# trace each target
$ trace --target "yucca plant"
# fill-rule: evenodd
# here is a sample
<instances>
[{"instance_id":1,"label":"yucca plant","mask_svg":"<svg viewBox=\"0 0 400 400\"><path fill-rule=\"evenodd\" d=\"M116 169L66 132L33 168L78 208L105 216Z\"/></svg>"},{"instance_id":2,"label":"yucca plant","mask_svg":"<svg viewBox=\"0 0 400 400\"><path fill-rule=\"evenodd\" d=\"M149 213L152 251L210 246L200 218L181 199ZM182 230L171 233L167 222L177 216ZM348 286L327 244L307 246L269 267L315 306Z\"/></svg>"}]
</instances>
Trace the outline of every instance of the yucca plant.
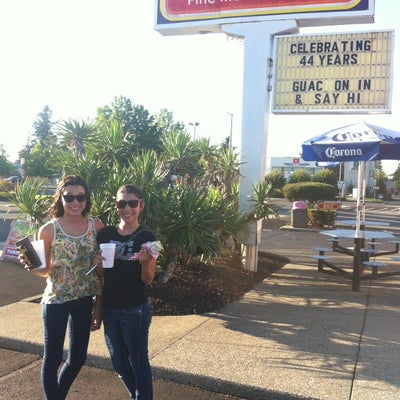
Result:
<instances>
[{"instance_id":1,"label":"yucca plant","mask_svg":"<svg viewBox=\"0 0 400 400\"><path fill-rule=\"evenodd\" d=\"M231 235L237 235L237 230L240 225L238 213L224 199L222 194L217 195L217 191L210 192L206 189L198 189L187 186L163 191L163 200L157 202L157 209L153 212L157 213L157 227L153 229L166 245L164 253L166 258L166 263L169 270L174 267L173 262L179 262L182 267L187 266L195 256L212 256L218 254L223 247L225 239Z\"/></svg>"},{"instance_id":2,"label":"yucca plant","mask_svg":"<svg viewBox=\"0 0 400 400\"><path fill-rule=\"evenodd\" d=\"M272 184L264 180L253 186L253 192L249 202L253 203L251 208L247 215L248 219L254 219L258 220L263 219L268 219L271 217L277 217L278 215L276 208L270 201L271 196L273 192Z\"/></svg>"},{"instance_id":3,"label":"yucca plant","mask_svg":"<svg viewBox=\"0 0 400 400\"><path fill-rule=\"evenodd\" d=\"M36 235L40 226L43 225L48 215L49 209L53 196L47 194L48 186L45 179L41 178L36 178L32 181L27 179L21 184L17 184L14 193L9 196L9 201L19 209L19 214L18 218L29 221L31 228L27 235Z\"/></svg>"}]
</instances>

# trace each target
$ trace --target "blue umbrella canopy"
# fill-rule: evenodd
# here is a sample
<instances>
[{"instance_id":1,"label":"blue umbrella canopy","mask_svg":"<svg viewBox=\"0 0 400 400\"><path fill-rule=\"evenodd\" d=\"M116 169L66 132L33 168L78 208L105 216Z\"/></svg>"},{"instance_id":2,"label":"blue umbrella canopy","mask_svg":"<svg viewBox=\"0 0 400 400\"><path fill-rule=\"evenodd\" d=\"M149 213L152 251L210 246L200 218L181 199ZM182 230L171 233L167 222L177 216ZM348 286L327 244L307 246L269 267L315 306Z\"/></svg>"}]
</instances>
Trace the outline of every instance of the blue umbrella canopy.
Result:
<instances>
[{"instance_id":1,"label":"blue umbrella canopy","mask_svg":"<svg viewBox=\"0 0 400 400\"><path fill-rule=\"evenodd\" d=\"M302 146L302 155L304 160L308 161L331 162L360 161L387 160L396 160L400 159L400 133L363 122L338 128L332 130L314 137L304 142Z\"/></svg>"}]
</instances>

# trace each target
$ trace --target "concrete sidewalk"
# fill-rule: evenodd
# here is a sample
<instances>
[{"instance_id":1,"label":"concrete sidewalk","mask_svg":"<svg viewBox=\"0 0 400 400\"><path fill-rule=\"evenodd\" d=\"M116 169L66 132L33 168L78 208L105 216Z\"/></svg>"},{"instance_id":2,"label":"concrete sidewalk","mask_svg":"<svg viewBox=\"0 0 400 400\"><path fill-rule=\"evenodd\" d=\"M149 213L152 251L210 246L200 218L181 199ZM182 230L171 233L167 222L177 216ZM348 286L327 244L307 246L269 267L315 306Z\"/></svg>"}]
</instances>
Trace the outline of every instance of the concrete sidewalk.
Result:
<instances>
[{"instance_id":1,"label":"concrete sidewalk","mask_svg":"<svg viewBox=\"0 0 400 400\"><path fill-rule=\"evenodd\" d=\"M150 337L150 354L155 380L168 381L172 385L164 389L155 385L155 399L209 399L236 398L264 400L275 399L394 400L399 398L400 380L400 285L400 276L374 281L363 281L359 292L351 292L351 282L334 276L318 273L316 262L309 257L313 246L327 246L326 239L314 231L279 230L273 228L264 230L260 250L288 257L292 261L245 295L242 299L214 313L199 315L164 317L154 317ZM40 310L35 297L0 307L0 348L27 353L26 363L30 365L30 356L39 366L42 349L42 334ZM107 369L111 367L102 331L92 333L89 351L88 365ZM113 400L128 398L117 378L107 375L107 379L114 379L100 394L86 395L87 399ZM0 378L0 384L10 390L18 378L18 385L23 385L24 377L20 369L12 376L14 381ZM77 379L77 385L90 384L91 370L87 369ZM84 398L77 388L69 398L73 400ZM205 389L204 397L197 397L196 388ZM33 399L37 397L4 397L0 393L0 399L19 398ZM31 377L26 379L25 385L33 384ZM222 397L216 392L236 397ZM38 375L33 382L38 386ZM344 258L340 262L349 262Z\"/></svg>"}]
</instances>

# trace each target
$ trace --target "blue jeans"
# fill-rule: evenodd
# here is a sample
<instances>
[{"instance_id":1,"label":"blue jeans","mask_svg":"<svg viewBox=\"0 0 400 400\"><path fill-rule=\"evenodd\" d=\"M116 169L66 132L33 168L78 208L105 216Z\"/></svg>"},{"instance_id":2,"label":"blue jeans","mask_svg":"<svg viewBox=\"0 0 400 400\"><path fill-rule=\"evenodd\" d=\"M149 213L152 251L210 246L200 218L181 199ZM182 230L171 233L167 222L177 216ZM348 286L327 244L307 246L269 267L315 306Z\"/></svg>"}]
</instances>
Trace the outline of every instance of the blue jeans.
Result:
<instances>
[{"instance_id":1,"label":"blue jeans","mask_svg":"<svg viewBox=\"0 0 400 400\"><path fill-rule=\"evenodd\" d=\"M123 382L133 400L153 400L153 395L152 374L148 356L148 345L149 329L152 317L152 308L150 304L146 303L138 306L122 309L104 309L103 320L105 336L105 340L110 354L113 367Z\"/></svg>"},{"instance_id":2,"label":"blue jeans","mask_svg":"<svg viewBox=\"0 0 400 400\"><path fill-rule=\"evenodd\" d=\"M46 304L42 305L42 315L44 331L44 353L41 374L42 387L46 400L62 400L66 398L69 389L75 379L80 371L86 360L90 331L93 303L93 298L91 296L80 299L70 301L60 304ZM68 356L57 377L58 369L62 361L63 353L63 346L67 328L68 328L69 340Z\"/></svg>"}]
</instances>

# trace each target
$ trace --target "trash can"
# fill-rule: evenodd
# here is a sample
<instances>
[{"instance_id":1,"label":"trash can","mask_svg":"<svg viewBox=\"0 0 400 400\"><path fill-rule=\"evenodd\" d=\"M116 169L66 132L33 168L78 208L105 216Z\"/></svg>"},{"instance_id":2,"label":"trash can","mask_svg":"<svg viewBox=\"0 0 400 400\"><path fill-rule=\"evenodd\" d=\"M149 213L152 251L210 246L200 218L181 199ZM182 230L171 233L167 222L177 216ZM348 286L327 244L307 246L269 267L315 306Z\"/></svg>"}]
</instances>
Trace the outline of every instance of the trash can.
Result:
<instances>
[{"instance_id":1,"label":"trash can","mask_svg":"<svg viewBox=\"0 0 400 400\"><path fill-rule=\"evenodd\" d=\"M308 224L308 212L306 203L303 201L295 201L293 204L291 212L291 226L297 228L307 228Z\"/></svg>"}]
</instances>

